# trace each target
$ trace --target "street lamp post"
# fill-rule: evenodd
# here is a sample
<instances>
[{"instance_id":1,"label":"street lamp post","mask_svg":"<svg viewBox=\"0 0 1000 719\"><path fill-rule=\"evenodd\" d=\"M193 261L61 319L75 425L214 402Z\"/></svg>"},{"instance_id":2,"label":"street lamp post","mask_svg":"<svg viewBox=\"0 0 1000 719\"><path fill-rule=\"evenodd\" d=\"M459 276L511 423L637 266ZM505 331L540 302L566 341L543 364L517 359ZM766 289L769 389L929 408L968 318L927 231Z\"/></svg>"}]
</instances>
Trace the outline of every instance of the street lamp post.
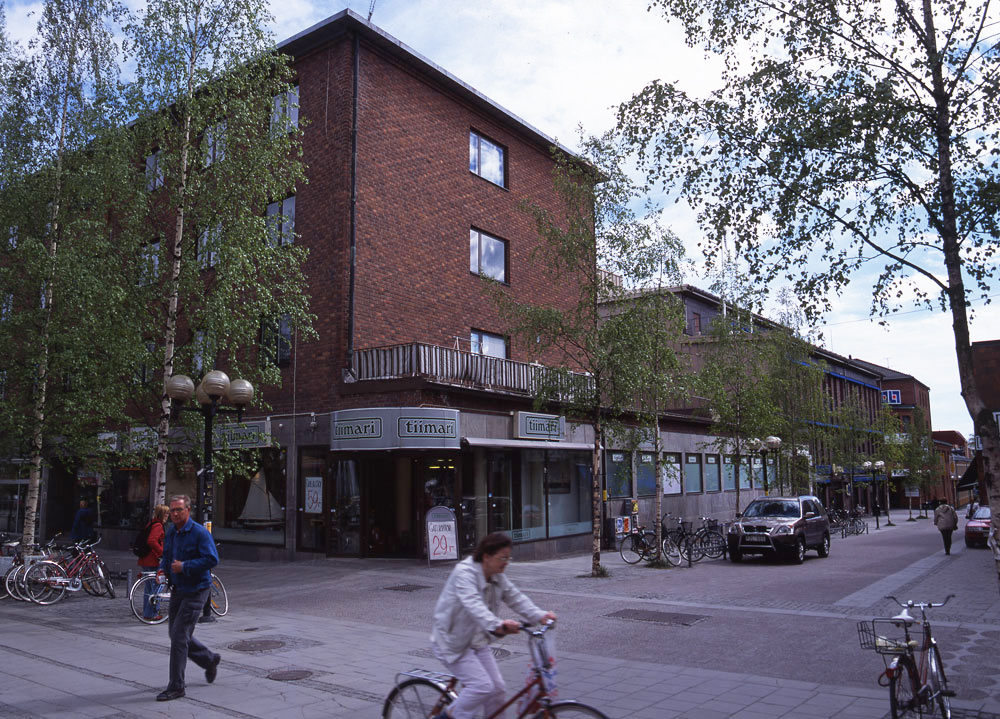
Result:
<instances>
[{"instance_id":1,"label":"street lamp post","mask_svg":"<svg viewBox=\"0 0 1000 719\"><path fill-rule=\"evenodd\" d=\"M874 495L874 504L878 506L878 490L876 478L876 472L879 468L884 467L884 463L880 460L875 462L865 461L862 465L866 472L871 472L871 478ZM876 521L876 530L880 529L880 525L879 512L874 512Z\"/></svg>"},{"instance_id":2,"label":"street lamp post","mask_svg":"<svg viewBox=\"0 0 1000 719\"><path fill-rule=\"evenodd\" d=\"M244 409L253 400L254 388L249 381L241 379L230 380L224 372L213 370L207 373L196 388L192 380L184 375L173 375L167 380L166 390L168 395L176 404L173 409L200 412L204 419L204 462L198 485L198 520L211 531L211 523L214 488L213 444L213 419L219 413L237 414L237 422L241 421ZM193 395L197 401L198 407L183 407L183 403L189 400ZM236 409L220 407L224 399Z\"/></svg>"},{"instance_id":3,"label":"street lamp post","mask_svg":"<svg viewBox=\"0 0 1000 719\"><path fill-rule=\"evenodd\" d=\"M752 439L749 443L750 447L760 452L762 460L762 472L765 495L769 494L769 486L767 474L767 467L766 460L768 451L775 452L776 464L775 476L777 479L777 452L781 445L781 438L774 436L769 436L764 439Z\"/></svg>"},{"instance_id":4,"label":"street lamp post","mask_svg":"<svg viewBox=\"0 0 1000 719\"><path fill-rule=\"evenodd\" d=\"M876 473L886 472L885 477L885 511L887 520L886 527L895 526L891 521L890 508L889 485L885 462L881 460L877 460L874 465Z\"/></svg>"}]
</instances>

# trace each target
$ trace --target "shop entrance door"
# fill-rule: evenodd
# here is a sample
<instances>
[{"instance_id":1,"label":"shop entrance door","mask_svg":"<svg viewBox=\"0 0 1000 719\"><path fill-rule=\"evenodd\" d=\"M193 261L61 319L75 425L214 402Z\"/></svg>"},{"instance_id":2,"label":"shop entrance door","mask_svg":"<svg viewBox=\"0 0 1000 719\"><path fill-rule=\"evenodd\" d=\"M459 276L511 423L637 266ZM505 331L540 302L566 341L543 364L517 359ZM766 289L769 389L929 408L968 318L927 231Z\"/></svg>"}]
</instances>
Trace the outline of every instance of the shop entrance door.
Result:
<instances>
[{"instance_id":1,"label":"shop entrance door","mask_svg":"<svg viewBox=\"0 0 1000 719\"><path fill-rule=\"evenodd\" d=\"M364 465L364 461L352 459L332 459L330 463L330 475L328 503L329 530L329 540L326 554L340 556L360 556L362 552L362 485L360 472Z\"/></svg>"}]
</instances>

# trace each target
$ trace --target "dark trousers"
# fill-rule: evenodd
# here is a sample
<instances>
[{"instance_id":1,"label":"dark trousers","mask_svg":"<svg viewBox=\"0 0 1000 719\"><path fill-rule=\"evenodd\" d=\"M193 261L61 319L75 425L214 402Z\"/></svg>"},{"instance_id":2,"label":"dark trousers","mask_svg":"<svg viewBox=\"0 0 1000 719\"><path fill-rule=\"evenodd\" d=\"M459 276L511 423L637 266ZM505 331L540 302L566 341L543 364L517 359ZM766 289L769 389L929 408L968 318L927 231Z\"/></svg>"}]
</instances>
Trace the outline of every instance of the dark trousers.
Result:
<instances>
[{"instance_id":1,"label":"dark trousers","mask_svg":"<svg viewBox=\"0 0 1000 719\"><path fill-rule=\"evenodd\" d=\"M951 547L952 543L952 534L954 530L950 529L942 529L940 531L942 535L945 552L946 554L950 554Z\"/></svg>"},{"instance_id":2,"label":"dark trousers","mask_svg":"<svg viewBox=\"0 0 1000 719\"><path fill-rule=\"evenodd\" d=\"M186 662L189 658L200 667L208 668L215 654L193 637L193 632L210 591L210 587L196 592L181 594L174 588L171 595L168 618L169 634L171 642L169 668L169 679L168 690L178 690L186 688L184 679Z\"/></svg>"}]
</instances>

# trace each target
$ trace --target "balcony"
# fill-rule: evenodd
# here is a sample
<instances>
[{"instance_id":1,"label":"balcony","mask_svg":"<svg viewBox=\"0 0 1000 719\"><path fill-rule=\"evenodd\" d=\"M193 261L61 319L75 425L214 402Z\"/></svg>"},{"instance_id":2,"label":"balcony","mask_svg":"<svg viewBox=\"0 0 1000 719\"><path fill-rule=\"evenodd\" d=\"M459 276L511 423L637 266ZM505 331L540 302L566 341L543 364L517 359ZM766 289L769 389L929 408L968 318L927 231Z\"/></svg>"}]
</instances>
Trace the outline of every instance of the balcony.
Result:
<instances>
[{"instance_id":1,"label":"balcony","mask_svg":"<svg viewBox=\"0 0 1000 719\"><path fill-rule=\"evenodd\" d=\"M519 362L456 349L418 343L406 344L356 350L352 367L355 381L388 380L406 378L421 378L438 384L534 398L544 387L548 396L561 401L570 401L593 389L593 380L586 374L560 372L539 364Z\"/></svg>"}]
</instances>

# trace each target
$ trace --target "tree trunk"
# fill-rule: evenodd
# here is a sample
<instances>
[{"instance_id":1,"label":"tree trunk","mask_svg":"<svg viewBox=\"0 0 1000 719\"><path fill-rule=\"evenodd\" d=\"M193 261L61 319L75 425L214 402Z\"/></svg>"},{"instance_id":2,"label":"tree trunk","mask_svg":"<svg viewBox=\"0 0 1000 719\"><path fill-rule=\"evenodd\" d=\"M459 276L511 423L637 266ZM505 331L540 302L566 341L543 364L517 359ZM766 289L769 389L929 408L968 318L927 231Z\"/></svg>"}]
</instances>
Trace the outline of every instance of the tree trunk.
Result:
<instances>
[{"instance_id":1,"label":"tree trunk","mask_svg":"<svg viewBox=\"0 0 1000 719\"><path fill-rule=\"evenodd\" d=\"M591 573L593 577L601 576L601 538L602 534L601 517L601 466L603 430L600 415L600 408L598 407L594 419L594 446L592 454L592 564Z\"/></svg>"}]
</instances>

